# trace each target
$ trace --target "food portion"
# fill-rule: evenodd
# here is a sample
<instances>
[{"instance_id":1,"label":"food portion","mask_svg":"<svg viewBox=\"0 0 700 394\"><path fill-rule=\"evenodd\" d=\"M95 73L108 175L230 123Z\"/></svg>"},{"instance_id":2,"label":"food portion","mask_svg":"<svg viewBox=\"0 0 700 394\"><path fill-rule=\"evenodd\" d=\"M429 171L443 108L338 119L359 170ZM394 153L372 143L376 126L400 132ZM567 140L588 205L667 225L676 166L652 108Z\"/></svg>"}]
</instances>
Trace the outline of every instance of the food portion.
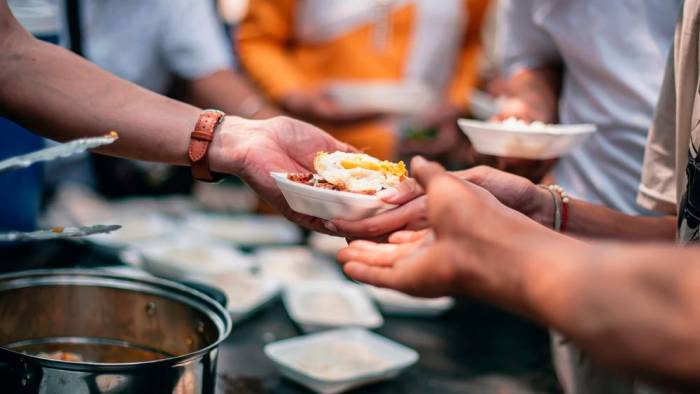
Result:
<instances>
[{"instance_id":1,"label":"food portion","mask_svg":"<svg viewBox=\"0 0 700 394\"><path fill-rule=\"evenodd\" d=\"M514 130L518 131L522 131L541 130L549 128L556 127L555 125L547 124L539 121L527 122L523 120L512 116L500 122L501 125L506 126Z\"/></svg>"},{"instance_id":2,"label":"food portion","mask_svg":"<svg viewBox=\"0 0 700 394\"><path fill-rule=\"evenodd\" d=\"M301 173L289 174L288 179L297 182L325 189L373 195L379 191L397 187L407 176L406 165L402 162L395 163L388 161L382 161L367 154L339 152L332 153L320 152L316 155L314 162L315 174Z\"/></svg>"},{"instance_id":3,"label":"food portion","mask_svg":"<svg viewBox=\"0 0 700 394\"><path fill-rule=\"evenodd\" d=\"M363 342L337 339L314 344L298 354L292 362L295 368L317 379L326 380L345 380L387 369L391 365L373 349Z\"/></svg>"}]
</instances>

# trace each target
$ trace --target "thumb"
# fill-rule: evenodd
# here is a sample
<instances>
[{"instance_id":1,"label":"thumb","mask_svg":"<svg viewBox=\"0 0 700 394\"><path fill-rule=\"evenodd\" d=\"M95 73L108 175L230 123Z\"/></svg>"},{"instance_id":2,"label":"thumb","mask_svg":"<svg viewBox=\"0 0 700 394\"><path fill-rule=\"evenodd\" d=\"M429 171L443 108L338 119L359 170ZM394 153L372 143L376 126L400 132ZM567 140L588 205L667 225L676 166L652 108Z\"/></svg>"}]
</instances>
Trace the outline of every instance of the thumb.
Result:
<instances>
[{"instance_id":1,"label":"thumb","mask_svg":"<svg viewBox=\"0 0 700 394\"><path fill-rule=\"evenodd\" d=\"M423 195L424 191L415 179L411 178L407 178L399 184L396 188L384 190L377 193L377 197L383 200L387 203L401 205Z\"/></svg>"},{"instance_id":2,"label":"thumb","mask_svg":"<svg viewBox=\"0 0 700 394\"><path fill-rule=\"evenodd\" d=\"M421 157L415 157L412 163L412 168L417 181L427 190L428 200L428 217L431 225L438 237L460 232L464 230L464 226L469 226L474 218L478 217L481 204L480 188L468 182L464 181L445 171L443 167L436 163L429 162Z\"/></svg>"},{"instance_id":3,"label":"thumb","mask_svg":"<svg viewBox=\"0 0 700 394\"><path fill-rule=\"evenodd\" d=\"M425 190L429 190L429 184L441 175L446 175L447 173L445 169L439 164L435 162L430 162L421 156L415 156L411 162L411 171L421 187Z\"/></svg>"}]
</instances>

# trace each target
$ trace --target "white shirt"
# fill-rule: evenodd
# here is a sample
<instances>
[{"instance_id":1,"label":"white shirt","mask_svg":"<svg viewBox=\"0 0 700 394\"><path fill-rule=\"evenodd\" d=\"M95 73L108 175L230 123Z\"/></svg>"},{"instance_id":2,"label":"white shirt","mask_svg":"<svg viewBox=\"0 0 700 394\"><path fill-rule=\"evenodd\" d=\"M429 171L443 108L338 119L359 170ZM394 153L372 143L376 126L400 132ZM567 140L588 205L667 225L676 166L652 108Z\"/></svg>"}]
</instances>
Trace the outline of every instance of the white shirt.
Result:
<instances>
[{"instance_id":1,"label":"white shirt","mask_svg":"<svg viewBox=\"0 0 700 394\"><path fill-rule=\"evenodd\" d=\"M155 92L164 93L168 88L174 76L189 80L198 79L220 70L233 67L233 57L231 47L214 8L213 1L207 0L81 0L81 24L85 57L106 70L123 78ZM67 42L65 33L63 43Z\"/></svg>"},{"instance_id":2,"label":"white shirt","mask_svg":"<svg viewBox=\"0 0 700 394\"><path fill-rule=\"evenodd\" d=\"M505 75L512 75L522 68L534 67L560 61L565 69L559 107L559 120L563 124L592 123L598 125L598 132L568 156L561 158L553 171L556 180L573 196L630 214L651 214L636 204L636 195L639 186L644 148L661 85L665 63L673 39L674 29L681 0L503 0L499 24L499 40Z\"/></svg>"}]
</instances>

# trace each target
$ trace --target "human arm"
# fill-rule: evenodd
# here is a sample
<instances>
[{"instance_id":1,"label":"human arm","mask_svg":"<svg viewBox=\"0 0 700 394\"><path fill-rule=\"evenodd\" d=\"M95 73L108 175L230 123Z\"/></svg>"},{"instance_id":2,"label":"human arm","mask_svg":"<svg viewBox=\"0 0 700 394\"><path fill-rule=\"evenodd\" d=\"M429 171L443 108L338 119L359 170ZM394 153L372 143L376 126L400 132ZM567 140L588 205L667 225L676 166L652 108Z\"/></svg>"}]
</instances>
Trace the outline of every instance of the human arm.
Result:
<instances>
[{"instance_id":1,"label":"human arm","mask_svg":"<svg viewBox=\"0 0 700 394\"><path fill-rule=\"evenodd\" d=\"M561 332L594 357L624 371L682 386L700 384L700 338L696 335L700 322L700 304L696 301L700 286L700 249L656 244L587 244L551 231L500 204L492 195L477 186L445 174L437 166L418 163L413 169L428 191L430 221L435 232L402 232L392 235L390 244L377 244L366 241L356 241L338 254L346 273L356 280L421 296L464 295L475 297L543 323Z\"/></svg>"},{"instance_id":2,"label":"human arm","mask_svg":"<svg viewBox=\"0 0 700 394\"><path fill-rule=\"evenodd\" d=\"M559 68L561 61L558 50L548 33L541 29L534 20L535 3L531 0L504 0L500 3L496 35L498 44L501 49L501 71L507 82L508 100L502 112L496 118L503 118L514 116L527 121L537 121L552 123L557 121L559 90L561 75Z\"/></svg>"},{"instance_id":3,"label":"human arm","mask_svg":"<svg viewBox=\"0 0 700 394\"><path fill-rule=\"evenodd\" d=\"M280 115L283 113L266 101L246 80L231 69L224 69L202 77L186 82L189 102L203 108L217 108L229 114L250 118L265 119Z\"/></svg>"},{"instance_id":4,"label":"human arm","mask_svg":"<svg viewBox=\"0 0 700 394\"><path fill-rule=\"evenodd\" d=\"M170 72L182 79L187 101L201 108L217 108L229 114L249 118L265 119L282 114L263 99L252 87L248 81L236 72L231 44L215 9L213 2L197 0L176 0L154 7L163 15L160 19L157 45L160 55Z\"/></svg>"},{"instance_id":5,"label":"human arm","mask_svg":"<svg viewBox=\"0 0 700 394\"><path fill-rule=\"evenodd\" d=\"M172 100L148 91L114 76L61 48L38 41L21 28L10 12L6 0L0 3L0 111L38 133L52 139L65 140L88 136L100 135L110 130L118 130L120 138L117 142L98 151L106 154L141 160L154 161L179 165L188 165L188 147L191 133L201 112L199 108ZM235 117L227 117L215 136L209 151L210 165L213 171L239 175L260 194L288 217L310 228L325 230L319 220L293 213L269 175L270 171L307 172L317 151L350 150L349 146L339 142L313 126L287 118L275 118L264 121L251 121Z\"/></svg>"}]
</instances>

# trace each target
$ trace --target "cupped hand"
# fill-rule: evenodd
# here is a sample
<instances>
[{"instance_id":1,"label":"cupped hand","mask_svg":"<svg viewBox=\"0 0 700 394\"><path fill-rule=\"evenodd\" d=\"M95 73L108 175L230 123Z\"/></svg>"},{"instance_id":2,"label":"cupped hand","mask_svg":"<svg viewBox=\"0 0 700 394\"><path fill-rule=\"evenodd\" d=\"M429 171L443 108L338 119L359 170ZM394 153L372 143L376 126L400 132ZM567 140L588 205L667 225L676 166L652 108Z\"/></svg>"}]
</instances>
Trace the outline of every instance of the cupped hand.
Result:
<instances>
[{"instance_id":1,"label":"cupped hand","mask_svg":"<svg viewBox=\"0 0 700 394\"><path fill-rule=\"evenodd\" d=\"M487 299L499 303L512 301L519 288L522 268L517 262L533 245L531 239L549 239L561 236L531 220L522 214L503 205L490 193L482 188L446 172L439 165L415 158L412 164L413 172L420 184L427 190L428 202L428 218L433 232L400 232L391 236L389 244L380 244L367 241L356 241L338 253L338 258L344 265L345 272L354 279L377 286L391 288L418 296L469 295Z\"/></svg>"},{"instance_id":2,"label":"cupped hand","mask_svg":"<svg viewBox=\"0 0 700 394\"><path fill-rule=\"evenodd\" d=\"M479 166L466 170L455 172L455 176L479 186L488 191L498 199L501 203L530 217L544 224L551 222L550 214L554 214L549 210L553 203L551 193L536 185L527 178L486 166Z\"/></svg>"},{"instance_id":3,"label":"cupped hand","mask_svg":"<svg viewBox=\"0 0 700 394\"><path fill-rule=\"evenodd\" d=\"M278 117L267 120L254 121L233 117L227 117L219 132L215 134L215 138L210 153L212 168L216 171L238 175L247 183L264 199L288 218L296 223L313 230L328 232L324 226L322 220L293 212L270 174L272 172L314 172L313 161L317 152L356 151L350 145L340 142L321 130L309 124L285 117Z\"/></svg>"},{"instance_id":4,"label":"cupped hand","mask_svg":"<svg viewBox=\"0 0 700 394\"><path fill-rule=\"evenodd\" d=\"M385 241L391 233L403 230L419 230L429 227L427 211L427 198L424 194L424 190L415 178L409 178L402 182L397 188L381 192L378 196L387 203L399 205L399 207L373 217L357 221L334 220L326 224L327 229L351 239L363 239L379 241ZM479 166L467 170L452 172L456 177L470 182L483 188L496 197L503 204L528 216L544 225L551 226L553 214L552 209L552 198L549 192L537 186L526 178L511 174L486 166Z\"/></svg>"},{"instance_id":5,"label":"cupped hand","mask_svg":"<svg viewBox=\"0 0 700 394\"><path fill-rule=\"evenodd\" d=\"M349 239L370 239L384 242L391 233L401 230L420 230L428 227L427 218L427 200L421 187L414 179L410 178L401 182L397 188L385 190L376 195L386 203L398 205L398 207L370 218L354 221L336 219L326 223L326 227L329 231L337 233Z\"/></svg>"}]
</instances>

